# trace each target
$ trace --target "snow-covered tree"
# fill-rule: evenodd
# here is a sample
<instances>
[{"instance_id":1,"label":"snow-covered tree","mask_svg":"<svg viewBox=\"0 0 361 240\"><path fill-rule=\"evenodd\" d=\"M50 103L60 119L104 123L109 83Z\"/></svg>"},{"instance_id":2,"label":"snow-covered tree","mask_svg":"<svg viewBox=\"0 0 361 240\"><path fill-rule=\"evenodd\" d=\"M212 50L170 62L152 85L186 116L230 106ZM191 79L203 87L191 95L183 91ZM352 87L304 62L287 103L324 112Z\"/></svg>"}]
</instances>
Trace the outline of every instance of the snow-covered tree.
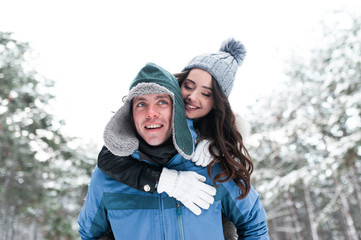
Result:
<instances>
[{"instance_id":1,"label":"snow-covered tree","mask_svg":"<svg viewBox=\"0 0 361 240\"><path fill-rule=\"evenodd\" d=\"M294 57L290 62L287 73L288 80L276 89L270 96L260 100L250 109L249 118L253 130L250 139L250 152L255 162L256 168L253 178L258 190L262 193L263 201L267 209L272 239L359 239L361 235L361 149L361 17L350 17L348 24L335 24L325 30L325 35L320 48L314 50L309 59Z\"/></svg>"},{"instance_id":2,"label":"snow-covered tree","mask_svg":"<svg viewBox=\"0 0 361 240\"><path fill-rule=\"evenodd\" d=\"M94 159L91 163L86 155L68 146L76 140L63 135L61 131L62 123L52 115L49 103L53 97L50 93L53 83L36 72L31 64L32 57L29 45L14 39L10 33L0 32L0 233L0 239L53 239L73 239L76 233L73 224L80 209L83 195L82 189L86 186L87 181L81 182L80 176L88 176L89 165L94 165Z\"/></svg>"}]
</instances>

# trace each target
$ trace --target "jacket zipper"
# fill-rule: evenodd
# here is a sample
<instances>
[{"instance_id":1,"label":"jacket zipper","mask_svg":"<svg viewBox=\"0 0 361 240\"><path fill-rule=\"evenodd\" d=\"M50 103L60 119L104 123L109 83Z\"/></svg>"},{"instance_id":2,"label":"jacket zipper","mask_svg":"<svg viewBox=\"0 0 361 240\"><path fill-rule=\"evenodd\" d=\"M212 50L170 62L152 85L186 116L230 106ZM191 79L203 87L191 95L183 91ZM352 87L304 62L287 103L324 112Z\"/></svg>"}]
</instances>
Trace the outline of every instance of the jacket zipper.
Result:
<instances>
[{"instance_id":1,"label":"jacket zipper","mask_svg":"<svg viewBox=\"0 0 361 240\"><path fill-rule=\"evenodd\" d=\"M160 194L159 202L160 206L160 214L161 229L162 239L166 240L165 237L165 229L164 225L163 206L163 198Z\"/></svg>"},{"instance_id":2,"label":"jacket zipper","mask_svg":"<svg viewBox=\"0 0 361 240\"><path fill-rule=\"evenodd\" d=\"M177 203L177 214L178 222L180 237L181 240L184 240L184 233L183 228L182 215L181 204L179 203Z\"/></svg>"}]
</instances>

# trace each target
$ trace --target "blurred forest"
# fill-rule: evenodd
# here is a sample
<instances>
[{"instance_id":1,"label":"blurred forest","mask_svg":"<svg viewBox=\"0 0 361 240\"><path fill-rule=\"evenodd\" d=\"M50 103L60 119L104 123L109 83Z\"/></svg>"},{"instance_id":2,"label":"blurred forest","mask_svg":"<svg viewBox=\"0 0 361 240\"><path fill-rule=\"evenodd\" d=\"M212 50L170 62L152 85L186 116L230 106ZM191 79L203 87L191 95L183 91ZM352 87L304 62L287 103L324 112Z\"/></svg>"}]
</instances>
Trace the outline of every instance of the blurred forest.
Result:
<instances>
[{"instance_id":1,"label":"blurred forest","mask_svg":"<svg viewBox=\"0 0 361 240\"><path fill-rule=\"evenodd\" d=\"M0 234L0 239L4 240L15 239L77 239L77 216L83 203L91 170L95 164L94 154L87 150L82 149L76 138L67 137L61 133L62 121L57 120L51 112L50 103L54 96L50 94L53 83L36 72L31 64L31 50L28 44L13 39L10 33L0 32Z\"/></svg>"},{"instance_id":2,"label":"blurred forest","mask_svg":"<svg viewBox=\"0 0 361 240\"><path fill-rule=\"evenodd\" d=\"M319 240L324 239L353 240L360 239L361 231L361 18L349 16L348 24L335 24L330 27L325 26L322 47L306 53L311 57L302 58L304 53L295 54L288 63L286 69L288 80L276 88L269 96L265 96L249 107L244 115L252 128L251 134L247 139L250 153L254 161L256 170L253 175L253 184L260 194L268 215L268 222L271 240L291 239L304 240ZM28 44L13 39L11 33L0 32L0 236L0 240L16 239L79 239L77 232L77 216L83 203L91 173L96 161L96 154L91 146L85 147L75 137L62 135L63 122L57 119L51 107L53 82L40 75L31 64L31 50Z\"/></svg>"},{"instance_id":3,"label":"blurred forest","mask_svg":"<svg viewBox=\"0 0 361 240\"><path fill-rule=\"evenodd\" d=\"M288 63L287 80L267 97L260 100L248 109L247 118L253 130L249 140L249 150L253 158L256 170L253 175L253 182L260 194L268 215L268 223L271 239L276 240L290 239L305 240L335 239L340 240L361 239L361 44L361 17L349 17L342 22L336 22L330 26L325 26L323 42L319 43L321 47L312 51L308 59L303 59L304 53L297 53Z\"/></svg>"}]
</instances>

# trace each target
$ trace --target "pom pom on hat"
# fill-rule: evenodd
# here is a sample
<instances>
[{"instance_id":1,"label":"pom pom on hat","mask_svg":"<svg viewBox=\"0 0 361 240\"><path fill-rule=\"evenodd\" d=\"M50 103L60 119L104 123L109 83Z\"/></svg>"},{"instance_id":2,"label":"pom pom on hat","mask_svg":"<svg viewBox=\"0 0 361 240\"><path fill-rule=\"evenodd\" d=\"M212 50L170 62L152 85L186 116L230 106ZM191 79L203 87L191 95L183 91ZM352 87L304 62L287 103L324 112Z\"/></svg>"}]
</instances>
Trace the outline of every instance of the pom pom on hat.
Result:
<instances>
[{"instance_id":1,"label":"pom pom on hat","mask_svg":"<svg viewBox=\"0 0 361 240\"><path fill-rule=\"evenodd\" d=\"M242 64L246 54L246 51L242 43L232 38L223 42L219 52L215 53L208 54L204 54L197 56L191 60L188 64L182 71L189 70L195 68L199 68L204 70L208 72L215 78L223 93L228 97L232 89L238 67Z\"/></svg>"},{"instance_id":2,"label":"pom pom on hat","mask_svg":"<svg viewBox=\"0 0 361 240\"><path fill-rule=\"evenodd\" d=\"M231 39L224 41L220 49L220 51L227 52L234 57L238 64L239 65L241 65L245 57L246 53L246 51L244 47L240 42L235 40L232 37Z\"/></svg>"}]
</instances>

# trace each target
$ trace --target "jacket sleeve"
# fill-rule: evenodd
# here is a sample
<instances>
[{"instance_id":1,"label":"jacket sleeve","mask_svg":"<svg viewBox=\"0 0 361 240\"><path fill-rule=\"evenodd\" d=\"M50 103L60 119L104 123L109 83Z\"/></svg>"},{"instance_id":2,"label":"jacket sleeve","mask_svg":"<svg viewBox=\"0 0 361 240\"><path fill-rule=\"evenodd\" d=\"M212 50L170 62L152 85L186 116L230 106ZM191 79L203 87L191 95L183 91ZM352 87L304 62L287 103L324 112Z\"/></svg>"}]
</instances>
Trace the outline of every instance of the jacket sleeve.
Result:
<instances>
[{"instance_id":1,"label":"jacket sleeve","mask_svg":"<svg viewBox=\"0 0 361 240\"><path fill-rule=\"evenodd\" d=\"M103 186L105 183L104 178L105 174L103 173L96 167L92 173L91 181L88 187L88 190L85 202L81 210L78 218L79 232L82 240L97 239L107 233L110 229L110 225L108 221L107 214L107 209L106 205L103 200L104 192Z\"/></svg>"},{"instance_id":2,"label":"jacket sleeve","mask_svg":"<svg viewBox=\"0 0 361 240\"><path fill-rule=\"evenodd\" d=\"M217 192L220 191L222 198L222 210L226 217L233 222L237 230L238 235L238 239L255 240L267 240L269 239L266 215L265 209L260 201L259 195L252 186L248 195L243 199L236 199L239 195L239 189L235 183L231 180L221 185Z\"/></svg>"},{"instance_id":3,"label":"jacket sleeve","mask_svg":"<svg viewBox=\"0 0 361 240\"><path fill-rule=\"evenodd\" d=\"M143 191L152 193L155 191L162 169L161 167L154 166L142 161L135 159L130 156L122 157L112 154L104 145L101 151L98 156L98 167L106 174L114 179L127 185L133 188Z\"/></svg>"}]
</instances>

